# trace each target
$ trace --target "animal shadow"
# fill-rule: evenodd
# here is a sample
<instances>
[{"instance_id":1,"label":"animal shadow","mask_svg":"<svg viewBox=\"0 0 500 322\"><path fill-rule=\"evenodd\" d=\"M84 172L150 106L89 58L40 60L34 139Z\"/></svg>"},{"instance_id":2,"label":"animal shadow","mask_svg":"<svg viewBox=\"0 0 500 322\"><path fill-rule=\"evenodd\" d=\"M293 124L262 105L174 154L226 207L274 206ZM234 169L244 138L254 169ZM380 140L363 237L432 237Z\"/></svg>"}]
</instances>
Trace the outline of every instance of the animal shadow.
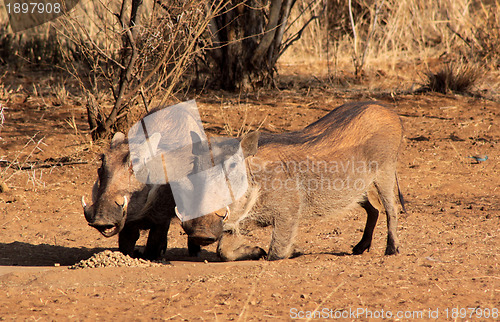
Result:
<instances>
[{"instance_id":1,"label":"animal shadow","mask_svg":"<svg viewBox=\"0 0 500 322\"><path fill-rule=\"evenodd\" d=\"M83 259L86 259L90 257L95 253L105 250L104 248L87 248L83 247L79 248L73 247L67 247L54 245L44 244L35 245L23 242L16 241L11 243L0 243L0 266L53 266L57 264L64 266L68 265L72 265Z\"/></svg>"}]
</instances>

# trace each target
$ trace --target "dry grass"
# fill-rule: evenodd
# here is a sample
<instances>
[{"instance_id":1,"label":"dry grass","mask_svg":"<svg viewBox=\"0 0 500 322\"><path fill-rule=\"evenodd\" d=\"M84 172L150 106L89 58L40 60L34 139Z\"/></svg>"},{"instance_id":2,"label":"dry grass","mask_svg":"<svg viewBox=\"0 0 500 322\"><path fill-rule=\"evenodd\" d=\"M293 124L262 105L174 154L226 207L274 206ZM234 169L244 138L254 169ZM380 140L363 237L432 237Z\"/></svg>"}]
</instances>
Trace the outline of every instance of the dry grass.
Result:
<instances>
[{"instance_id":1,"label":"dry grass","mask_svg":"<svg viewBox=\"0 0 500 322\"><path fill-rule=\"evenodd\" d=\"M427 0L393 0L353 1L353 22L357 36L354 40L347 1L331 0L328 4L325 14L308 29L304 33L302 38L296 45L295 50L288 51L280 61L284 63L307 62L327 59L335 64L352 64L354 57L364 54L366 48L366 66L378 66L382 63L394 67L401 61L417 60L424 61L430 57L438 57L444 54L459 57L466 57L470 60L482 61L487 67L493 69L498 67L500 62L500 2L496 0L473 1L469 0L443 0L439 1ZM317 14L318 8L314 7L309 14ZM302 6L309 1L301 0ZM380 10L376 16L376 10L380 5ZM296 32L293 26L289 32Z\"/></svg>"},{"instance_id":2,"label":"dry grass","mask_svg":"<svg viewBox=\"0 0 500 322\"><path fill-rule=\"evenodd\" d=\"M461 93L470 92L470 91L478 79L481 74L481 70L477 66L463 62L450 62L443 65L442 68L435 72L430 71L424 74L426 79L424 89L445 94L451 92Z\"/></svg>"},{"instance_id":3,"label":"dry grass","mask_svg":"<svg viewBox=\"0 0 500 322\"><path fill-rule=\"evenodd\" d=\"M16 175L20 174L23 171L20 169L28 167L32 158L35 153L39 151L43 151L41 147L46 145L43 141L46 137L39 138L37 137L39 133L35 133L17 153L12 161L7 162L7 166L0 171L0 182L3 182L4 185ZM42 179L43 173L41 170L38 175L36 169L31 169L28 173L27 179L27 183L31 182L35 190L37 185L44 186L45 184Z\"/></svg>"},{"instance_id":4,"label":"dry grass","mask_svg":"<svg viewBox=\"0 0 500 322\"><path fill-rule=\"evenodd\" d=\"M250 110L251 110L248 103L242 103L238 98L238 102L232 102L229 104L225 104L221 99L221 102L219 110L219 114L222 116L224 125L224 130L223 134L234 137L241 137L247 134L253 130L259 130L267 120L267 116L262 119L258 119ZM236 113L240 116L238 122L231 121L231 114Z\"/></svg>"}]
</instances>

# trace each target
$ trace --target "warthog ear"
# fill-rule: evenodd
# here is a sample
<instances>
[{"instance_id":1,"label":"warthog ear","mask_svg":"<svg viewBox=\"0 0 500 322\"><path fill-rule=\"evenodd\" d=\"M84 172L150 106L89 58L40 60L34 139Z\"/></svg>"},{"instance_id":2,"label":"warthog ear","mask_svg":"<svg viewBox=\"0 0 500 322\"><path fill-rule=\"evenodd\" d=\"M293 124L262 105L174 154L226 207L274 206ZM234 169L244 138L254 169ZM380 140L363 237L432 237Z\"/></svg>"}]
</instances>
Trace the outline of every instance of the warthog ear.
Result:
<instances>
[{"instance_id":1,"label":"warthog ear","mask_svg":"<svg viewBox=\"0 0 500 322\"><path fill-rule=\"evenodd\" d=\"M124 142L125 140L125 135L121 132L116 132L113 137L110 145L110 149L112 149L116 148L119 144Z\"/></svg>"},{"instance_id":2,"label":"warthog ear","mask_svg":"<svg viewBox=\"0 0 500 322\"><path fill-rule=\"evenodd\" d=\"M255 155L257 152L258 146L258 142L260 135L259 131L255 131L247 134L243 137L240 143L241 143L242 150L245 158Z\"/></svg>"},{"instance_id":3,"label":"warthog ear","mask_svg":"<svg viewBox=\"0 0 500 322\"><path fill-rule=\"evenodd\" d=\"M192 154L195 155L203 155L210 152L209 151L208 143L207 141L203 141L201 137L195 132L190 130L190 134L192 146Z\"/></svg>"}]
</instances>

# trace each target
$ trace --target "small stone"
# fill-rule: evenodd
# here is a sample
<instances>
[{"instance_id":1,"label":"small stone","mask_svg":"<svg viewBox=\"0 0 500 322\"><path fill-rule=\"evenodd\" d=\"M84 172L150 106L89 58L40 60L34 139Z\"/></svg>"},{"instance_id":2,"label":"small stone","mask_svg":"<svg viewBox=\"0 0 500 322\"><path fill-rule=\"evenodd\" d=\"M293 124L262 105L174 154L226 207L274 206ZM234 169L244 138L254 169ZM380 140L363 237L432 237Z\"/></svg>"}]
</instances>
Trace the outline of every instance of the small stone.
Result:
<instances>
[{"instance_id":1,"label":"small stone","mask_svg":"<svg viewBox=\"0 0 500 322\"><path fill-rule=\"evenodd\" d=\"M7 192L10 190L8 186L2 181L0 181L0 193Z\"/></svg>"}]
</instances>

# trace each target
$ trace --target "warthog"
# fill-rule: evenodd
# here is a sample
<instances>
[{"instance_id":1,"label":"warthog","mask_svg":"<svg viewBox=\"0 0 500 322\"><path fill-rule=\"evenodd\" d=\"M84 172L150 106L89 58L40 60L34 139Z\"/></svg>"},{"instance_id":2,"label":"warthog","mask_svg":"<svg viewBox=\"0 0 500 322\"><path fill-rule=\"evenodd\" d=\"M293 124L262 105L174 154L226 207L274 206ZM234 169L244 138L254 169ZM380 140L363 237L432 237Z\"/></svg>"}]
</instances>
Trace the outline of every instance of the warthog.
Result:
<instances>
[{"instance_id":1,"label":"warthog","mask_svg":"<svg viewBox=\"0 0 500 322\"><path fill-rule=\"evenodd\" d=\"M135 254L148 259L157 259L167 247L167 235L171 219L175 216L175 203L170 185L166 182L162 184L150 184L145 180L138 180L138 173L133 168L130 152L133 144L145 145L154 149L163 142L159 134L163 127L168 126L180 133L189 133L190 129L198 128L200 124L179 119L177 114L172 116L169 108L162 117L160 124L152 124L148 129L152 133L149 143L133 142L126 138L123 133L116 133L113 137L108 151L101 156L102 163L98 171L98 177L92 189L92 205L88 206L82 196L82 203L85 217L90 226L95 227L104 237L110 237L118 234L119 251L128 255L134 255L135 245L140 235L140 230L149 230L148 240L143 254ZM209 244L217 240L214 238L222 233L222 228L219 223L221 219L216 216L205 216L201 221L207 228L205 237L201 231L196 238L196 245L188 237L188 246L190 255L197 255L200 250L200 245ZM139 175L145 177L157 175L154 166L140 168ZM178 135L179 140L186 140L178 144L188 146L192 140ZM156 162L156 171L158 167L157 160L153 159L144 161L148 163ZM184 164L188 164L194 161L187 159ZM210 223L211 218L217 223ZM135 146L138 149L144 148Z\"/></svg>"},{"instance_id":2,"label":"warthog","mask_svg":"<svg viewBox=\"0 0 500 322\"><path fill-rule=\"evenodd\" d=\"M223 225L223 229L209 228L222 234L212 236L219 241L217 252L224 261L255 259L265 256L266 252L259 247L245 246L240 241L241 229L248 229L252 223L273 226L272 238L267 256L268 261L291 257L294 251L294 242L300 219L309 215L338 214L359 205L367 212L367 221L361 241L353 248L353 254L360 254L370 248L374 229L382 206L386 211L388 232L385 255L398 254L396 189L403 207L403 201L397 181L396 167L398 152L402 139L402 124L397 114L377 102L348 103L338 107L322 118L299 131L280 134L259 134L255 131L242 138L241 145L245 154L249 187L244 196L229 206L230 213L225 224L213 219L212 224L219 226ZM201 231L205 237L208 226L205 217L182 223L185 230L193 239Z\"/></svg>"}]
</instances>

